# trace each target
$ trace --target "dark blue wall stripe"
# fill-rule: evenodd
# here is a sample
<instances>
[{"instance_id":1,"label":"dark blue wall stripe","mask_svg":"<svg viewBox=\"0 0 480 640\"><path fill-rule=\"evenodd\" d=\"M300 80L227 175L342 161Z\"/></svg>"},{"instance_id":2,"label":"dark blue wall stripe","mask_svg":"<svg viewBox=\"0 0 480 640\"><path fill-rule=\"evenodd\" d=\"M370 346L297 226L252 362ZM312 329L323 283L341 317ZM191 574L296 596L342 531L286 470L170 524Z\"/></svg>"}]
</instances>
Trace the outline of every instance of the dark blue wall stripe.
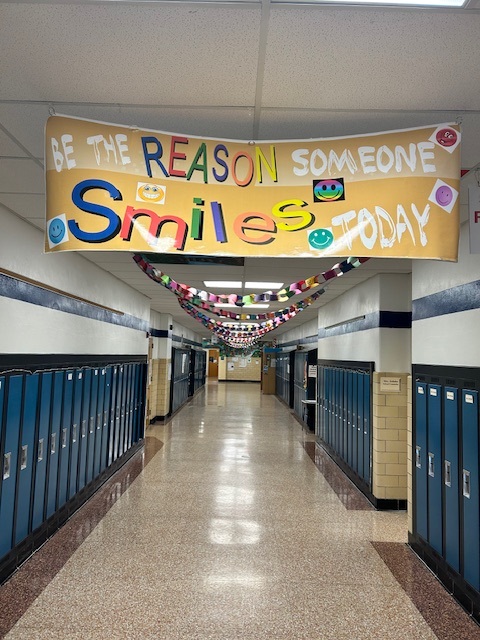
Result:
<instances>
[{"instance_id":1,"label":"dark blue wall stripe","mask_svg":"<svg viewBox=\"0 0 480 640\"><path fill-rule=\"evenodd\" d=\"M153 328L149 328L149 333L151 337L160 338L171 338L172 336L172 331L170 330L162 330Z\"/></svg>"},{"instance_id":2,"label":"dark blue wall stripe","mask_svg":"<svg viewBox=\"0 0 480 640\"><path fill-rule=\"evenodd\" d=\"M480 308L480 279L469 283L456 286L446 290L417 299L412 302L413 321Z\"/></svg>"},{"instance_id":3,"label":"dark blue wall stripe","mask_svg":"<svg viewBox=\"0 0 480 640\"><path fill-rule=\"evenodd\" d=\"M5 297L40 306L92 319L142 331L148 331L149 324L146 320L127 314L122 315L67 296L17 279L0 273L0 295Z\"/></svg>"},{"instance_id":4,"label":"dark blue wall stripe","mask_svg":"<svg viewBox=\"0 0 480 640\"><path fill-rule=\"evenodd\" d=\"M364 318L329 328L323 328L319 329L318 339L319 339L377 328L411 328L412 320L412 312L375 311L369 314L366 314Z\"/></svg>"}]
</instances>

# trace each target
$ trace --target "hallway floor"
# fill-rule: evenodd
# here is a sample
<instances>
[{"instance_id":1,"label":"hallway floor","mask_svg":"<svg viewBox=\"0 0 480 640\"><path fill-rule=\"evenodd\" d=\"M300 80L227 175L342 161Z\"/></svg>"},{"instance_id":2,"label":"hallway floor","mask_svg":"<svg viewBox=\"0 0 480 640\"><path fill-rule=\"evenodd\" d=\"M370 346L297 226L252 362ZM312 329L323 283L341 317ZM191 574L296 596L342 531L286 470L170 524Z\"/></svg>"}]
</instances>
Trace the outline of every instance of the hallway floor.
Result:
<instances>
[{"instance_id":1,"label":"hallway floor","mask_svg":"<svg viewBox=\"0 0 480 640\"><path fill-rule=\"evenodd\" d=\"M12 640L60 639L223 640L294 639L317 640L468 640L480 637L480 630L448 595L406 545L407 521L405 512L375 512L304 430L276 397L261 395L258 384L210 383L168 423L148 428L145 451L136 455L97 494L0 589L0 636Z\"/></svg>"}]
</instances>

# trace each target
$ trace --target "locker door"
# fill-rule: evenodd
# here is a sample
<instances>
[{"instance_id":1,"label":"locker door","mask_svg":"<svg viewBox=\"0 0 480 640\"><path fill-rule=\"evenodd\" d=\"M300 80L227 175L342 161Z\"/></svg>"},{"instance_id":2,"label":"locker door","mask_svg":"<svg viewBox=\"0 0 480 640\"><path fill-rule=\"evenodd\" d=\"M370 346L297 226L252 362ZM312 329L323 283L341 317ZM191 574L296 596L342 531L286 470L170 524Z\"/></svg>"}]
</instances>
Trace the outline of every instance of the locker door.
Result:
<instances>
[{"instance_id":1,"label":"locker door","mask_svg":"<svg viewBox=\"0 0 480 640\"><path fill-rule=\"evenodd\" d=\"M325 439L328 444L331 444L330 428L331 414L331 402L330 385L330 381L331 373L329 368L325 368L325 405L326 409L325 414Z\"/></svg>"},{"instance_id":2,"label":"locker door","mask_svg":"<svg viewBox=\"0 0 480 640\"><path fill-rule=\"evenodd\" d=\"M332 446L336 451L338 447L339 434L340 430L340 404L339 400L340 378L338 369L333 369L332 374L333 390L332 388L334 406L333 409L332 437Z\"/></svg>"},{"instance_id":3,"label":"locker door","mask_svg":"<svg viewBox=\"0 0 480 640\"><path fill-rule=\"evenodd\" d=\"M479 465L478 448L479 444L478 427L478 391L462 390L462 439L463 459L462 482L463 506L463 573L465 580L477 590L480 590L480 537L479 484Z\"/></svg>"},{"instance_id":4,"label":"locker door","mask_svg":"<svg viewBox=\"0 0 480 640\"><path fill-rule=\"evenodd\" d=\"M123 420L122 419L122 402L123 392L124 370L124 366L118 367L117 376L116 402L115 413L115 427L114 450L114 455L113 459L115 460L119 457L120 453L121 429Z\"/></svg>"},{"instance_id":5,"label":"locker door","mask_svg":"<svg viewBox=\"0 0 480 640\"><path fill-rule=\"evenodd\" d=\"M443 554L442 505L442 443L441 424L442 386L431 384L428 386L427 431L427 443L428 447L427 458L427 473L428 527L429 543L438 553Z\"/></svg>"},{"instance_id":6,"label":"locker door","mask_svg":"<svg viewBox=\"0 0 480 640\"><path fill-rule=\"evenodd\" d=\"M91 389L92 369L85 369L83 372L82 407L79 440L78 473L78 492L86 486L87 463L88 437L88 428L90 408L90 397Z\"/></svg>"},{"instance_id":7,"label":"locker door","mask_svg":"<svg viewBox=\"0 0 480 640\"><path fill-rule=\"evenodd\" d=\"M26 538L30 531L30 515L33 498L32 487L33 466L38 394L40 374L25 376L25 386L23 406L23 415L19 454L17 499L15 533L14 541L16 545Z\"/></svg>"},{"instance_id":8,"label":"locker door","mask_svg":"<svg viewBox=\"0 0 480 640\"><path fill-rule=\"evenodd\" d=\"M86 484L89 484L93 479L94 458L96 431L97 409L99 378L99 368L92 369L91 378L90 400L88 417L87 456L86 479Z\"/></svg>"},{"instance_id":9,"label":"locker door","mask_svg":"<svg viewBox=\"0 0 480 640\"><path fill-rule=\"evenodd\" d=\"M104 368L99 371L98 395L97 408L95 430L95 440L94 463L93 477L96 478L100 473L101 465L102 443L102 437L104 429L104 422L106 422L104 415L104 401L106 377L106 369Z\"/></svg>"},{"instance_id":10,"label":"locker door","mask_svg":"<svg viewBox=\"0 0 480 640\"><path fill-rule=\"evenodd\" d=\"M36 449L36 462L33 505L32 526L32 531L34 531L44 522L44 514L46 503L46 489L47 465L49 442L49 430L52 400L53 380L53 373L49 372L41 374L40 407L38 433Z\"/></svg>"},{"instance_id":11,"label":"locker door","mask_svg":"<svg viewBox=\"0 0 480 640\"><path fill-rule=\"evenodd\" d=\"M133 432L132 439L133 443L137 443L139 439L140 427L140 408L142 387L141 383L142 365L138 363L135 367L135 379L134 402L134 409ZM284 399L288 400L287 395ZM285 365L285 358L284 363Z\"/></svg>"},{"instance_id":12,"label":"locker door","mask_svg":"<svg viewBox=\"0 0 480 640\"><path fill-rule=\"evenodd\" d=\"M47 488L47 508L46 515L47 519L56 512L57 505L57 485L60 441L61 419L63 395L64 372L56 371L54 375L53 402L52 407L50 431L49 444L48 469Z\"/></svg>"},{"instance_id":13,"label":"locker door","mask_svg":"<svg viewBox=\"0 0 480 640\"><path fill-rule=\"evenodd\" d=\"M130 363L127 367L128 373L128 377L126 407L126 419L125 440L124 451L126 451L131 447L132 439L132 425L133 411L132 407L133 387L133 369L134 365Z\"/></svg>"},{"instance_id":14,"label":"locker door","mask_svg":"<svg viewBox=\"0 0 480 640\"><path fill-rule=\"evenodd\" d=\"M417 381L415 391L416 395L415 408L415 436L414 449L415 469L416 489L414 497L416 520L416 528L417 532L424 540L428 540L427 495L427 384L418 382Z\"/></svg>"},{"instance_id":15,"label":"locker door","mask_svg":"<svg viewBox=\"0 0 480 640\"><path fill-rule=\"evenodd\" d=\"M352 468L356 473L358 470L358 462L357 458L358 454L357 435L358 411L358 380L361 374L357 372L353 372L352 377L353 388L352 393L352 399L353 403L352 412L352 423L351 427L352 431Z\"/></svg>"},{"instance_id":16,"label":"locker door","mask_svg":"<svg viewBox=\"0 0 480 640\"><path fill-rule=\"evenodd\" d=\"M371 480L371 445L370 441L371 431L370 401L371 397L371 375L366 373L364 380L363 413L364 417L363 424L363 451L364 455L363 472L363 477L370 486Z\"/></svg>"},{"instance_id":17,"label":"locker door","mask_svg":"<svg viewBox=\"0 0 480 640\"><path fill-rule=\"evenodd\" d=\"M113 368L107 366L105 376L105 386L104 399L103 414L102 437L101 444L100 467L101 473L107 467L109 451L110 415L111 401Z\"/></svg>"},{"instance_id":18,"label":"locker door","mask_svg":"<svg viewBox=\"0 0 480 640\"><path fill-rule=\"evenodd\" d=\"M1 497L0 508L0 559L13 548L13 537L14 515L19 445L19 437L23 384L23 375L9 376L7 393L5 398L6 404L6 416L4 430L4 440Z\"/></svg>"},{"instance_id":19,"label":"locker door","mask_svg":"<svg viewBox=\"0 0 480 640\"><path fill-rule=\"evenodd\" d=\"M352 371L348 371L347 378L347 435L348 439L347 446L347 455L346 460L349 466L352 467L353 461L353 439L352 435L353 431L352 429L353 407L353 377L354 375Z\"/></svg>"},{"instance_id":20,"label":"locker door","mask_svg":"<svg viewBox=\"0 0 480 640\"><path fill-rule=\"evenodd\" d=\"M460 525L459 514L459 461L458 404L459 396L458 389L450 387L444 387L444 472L445 514L444 518L445 536L445 559L451 567L460 573L459 529Z\"/></svg>"},{"instance_id":21,"label":"locker door","mask_svg":"<svg viewBox=\"0 0 480 640\"><path fill-rule=\"evenodd\" d=\"M364 443L363 432L364 410L364 389L365 373L358 374L357 403L357 470L358 474L362 479L364 476Z\"/></svg>"},{"instance_id":22,"label":"locker door","mask_svg":"<svg viewBox=\"0 0 480 640\"><path fill-rule=\"evenodd\" d=\"M83 398L83 371L77 370L74 374L74 380L73 403L71 435L70 460L69 498L71 498L77 493L78 489L79 456L80 444L82 438L81 433L82 410Z\"/></svg>"},{"instance_id":23,"label":"locker door","mask_svg":"<svg viewBox=\"0 0 480 640\"><path fill-rule=\"evenodd\" d=\"M68 487L70 467L70 450L72 423L72 405L74 385L75 383L73 371L67 371L65 376L63 402L62 423L61 427L59 447L59 464L58 487L58 508L64 505L68 498Z\"/></svg>"},{"instance_id":24,"label":"locker door","mask_svg":"<svg viewBox=\"0 0 480 640\"><path fill-rule=\"evenodd\" d=\"M108 460L108 465L109 467L116 458L115 453L115 437L117 426L119 423L119 414L117 419L117 406L118 384L118 367L114 365L112 373L110 401L109 431Z\"/></svg>"}]
</instances>

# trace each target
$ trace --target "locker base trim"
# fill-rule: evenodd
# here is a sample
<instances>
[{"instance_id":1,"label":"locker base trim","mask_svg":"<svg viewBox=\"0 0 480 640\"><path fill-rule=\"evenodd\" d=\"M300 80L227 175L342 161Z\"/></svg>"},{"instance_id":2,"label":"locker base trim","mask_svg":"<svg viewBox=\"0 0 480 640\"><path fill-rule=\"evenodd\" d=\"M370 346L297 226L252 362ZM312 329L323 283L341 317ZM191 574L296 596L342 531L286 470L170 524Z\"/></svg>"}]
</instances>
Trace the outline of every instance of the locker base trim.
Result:
<instances>
[{"instance_id":1,"label":"locker base trim","mask_svg":"<svg viewBox=\"0 0 480 640\"><path fill-rule=\"evenodd\" d=\"M24 562L50 538L53 534L59 530L72 515L86 503L89 498L133 456L145 445L142 438L106 469L95 479L74 496L39 527L25 539L17 545L5 556L0 561L0 585L7 581L20 565Z\"/></svg>"},{"instance_id":2,"label":"locker base trim","mask_svg":"<svg viewBox=\"0 0 480 640\"><path fill-rule=\"evenodd\" d=\"M369 485L342 459L330 445L318 437L317 442L326 452L343 472L364 495L369 500L376 510L407 510L407 499L382 499L375 497L372 493Z\"/></svg>"},{"instance_id":3,"label":"locker base trim","mask_svg":"<svg viewBox=\"0 0 480 640\"><path fill-rule=\"evenodd\" d=\"M444 559L421 538L418 536L409 532L408 537L408 544L416 554L429 568L434 573L445 588L476 622L480 625L480 593L474 589L454 570L446 563Z\"/></svg>"}]
</instances>

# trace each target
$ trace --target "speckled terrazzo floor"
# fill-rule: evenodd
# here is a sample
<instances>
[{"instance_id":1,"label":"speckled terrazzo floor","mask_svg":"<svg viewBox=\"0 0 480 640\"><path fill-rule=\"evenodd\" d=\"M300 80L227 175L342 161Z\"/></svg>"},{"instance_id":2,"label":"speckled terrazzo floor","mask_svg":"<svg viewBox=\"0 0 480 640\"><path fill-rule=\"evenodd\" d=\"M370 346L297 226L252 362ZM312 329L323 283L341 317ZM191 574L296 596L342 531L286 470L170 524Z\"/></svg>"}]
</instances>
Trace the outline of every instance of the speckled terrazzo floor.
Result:
<instances>
[{"instance_id":1,"label":"speckled terrazzo floor","mask_svg":"<svg viewBox=\"0 0 480 640\"><path fill-rule=\"evenodd\" d=\"M294 639L317 640L468 640L480 638L479 629L443 590L406 545L406 513L373 511L351 485L329 476L331 464L315 465L304 450L304 442L313 440L274 396L261 396L258 385L237 383L211 384L179 412L169 424L150 427L144 455L138 454L83 508L0 590L0 636L11 640L62 639L223 640ZM436 610L436 627L426 612Z\"/></svg>"}]
</instances>

